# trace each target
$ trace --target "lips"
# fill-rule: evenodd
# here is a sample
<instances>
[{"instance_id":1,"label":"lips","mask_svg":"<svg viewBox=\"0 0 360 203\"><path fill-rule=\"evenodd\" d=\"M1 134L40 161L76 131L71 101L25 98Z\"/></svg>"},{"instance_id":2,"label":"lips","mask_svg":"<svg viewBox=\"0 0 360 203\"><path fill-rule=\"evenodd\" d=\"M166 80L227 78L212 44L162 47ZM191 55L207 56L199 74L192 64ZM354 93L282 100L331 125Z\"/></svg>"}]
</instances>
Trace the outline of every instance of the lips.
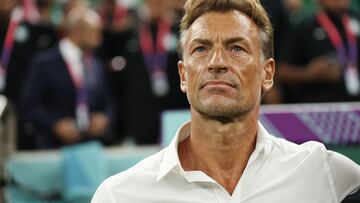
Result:
<instances>
[{"instance_id":1,"label":"lips","mask_svg":"<svg viewBox=\"0 0 360 203\"><path fill-rule=\"evenodd\" d=\"M229 86L233 88L235 88L235 85L232 83L228 81L224 80L209 80L207 81L200 87L203 88L207 86L219 86L217 87L225 86Z\"/></svg>"}]
</instances>

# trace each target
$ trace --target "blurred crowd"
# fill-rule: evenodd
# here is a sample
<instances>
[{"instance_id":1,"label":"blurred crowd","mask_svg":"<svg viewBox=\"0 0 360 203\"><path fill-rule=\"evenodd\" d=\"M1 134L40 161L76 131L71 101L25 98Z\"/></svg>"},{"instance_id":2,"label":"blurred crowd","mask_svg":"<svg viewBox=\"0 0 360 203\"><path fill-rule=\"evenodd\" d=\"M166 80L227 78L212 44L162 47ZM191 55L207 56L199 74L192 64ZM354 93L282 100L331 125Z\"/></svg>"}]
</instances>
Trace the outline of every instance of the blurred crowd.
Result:
<instances>
[{"instance_id":1,"label":"blurred crowd","mask_svg":"<svg viewBox=\"0 0 360 203\"><path fill-rule=\"evenodd\" d=\"M18 149L37 149L56 148L67 145L98 139L106 145L118 144L130 139L137 144L156 144L159 140L162 112L166 110L185 109L189 107L185 93L180 92L177 65L179 58L177 53L178 29L185 0L1 0L0 11L0 94L4 94L14 105L18 120ZM359 58L360 26L360 2L348 0L260 0L268 12L274 27L275 53L277 68L275 87L264 99L266 104L283 103L336 102L360 100Z\"/></svg>"}]
</instances>

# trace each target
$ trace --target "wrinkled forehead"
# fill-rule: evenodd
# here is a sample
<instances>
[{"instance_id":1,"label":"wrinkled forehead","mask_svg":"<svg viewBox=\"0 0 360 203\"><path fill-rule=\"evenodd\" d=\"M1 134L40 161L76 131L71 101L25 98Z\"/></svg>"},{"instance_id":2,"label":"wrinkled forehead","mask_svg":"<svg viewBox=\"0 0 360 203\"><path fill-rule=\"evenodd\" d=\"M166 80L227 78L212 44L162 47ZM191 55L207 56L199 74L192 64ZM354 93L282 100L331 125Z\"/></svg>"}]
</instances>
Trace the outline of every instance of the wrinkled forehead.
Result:
<instances>
[{"instance_id":1,"label":"wrinkled forehead","mask_svg":"<svg viewBox=\"0 0 360 203\"><path fill-rule=\"evenodd\" d=\"M255 22L247 15L239 11L235 10L222 12L220 11L214 11L208 12L202 15L195 20L188 29L182 32L180 38L180 44L179 51L181 55L184 60L186 59L192 45L199 41L205 40L214 43L222 43L230 40L235 38L237 39L241 39L256 50L259 50L260 54L263 55L261 48L261 44L260 33L259 29Z\"/></svg>"},{"instance_id":2,"label":"wrinkled forehead","mask_svg":"<svg viewBox=\"0 0 360 203\"><path fill-rule=\"evenodd\" d=\"M204 14L195 20L188 30L188 39L197 38L199 37L204 38L214 38L214 37L218 38L241 37L245 37L250 38L255 34L257 34L258 30L256 24L245 14L238 11L232 10L234 11L220 12L209 12Z\"/></svg>"}]
</instances>

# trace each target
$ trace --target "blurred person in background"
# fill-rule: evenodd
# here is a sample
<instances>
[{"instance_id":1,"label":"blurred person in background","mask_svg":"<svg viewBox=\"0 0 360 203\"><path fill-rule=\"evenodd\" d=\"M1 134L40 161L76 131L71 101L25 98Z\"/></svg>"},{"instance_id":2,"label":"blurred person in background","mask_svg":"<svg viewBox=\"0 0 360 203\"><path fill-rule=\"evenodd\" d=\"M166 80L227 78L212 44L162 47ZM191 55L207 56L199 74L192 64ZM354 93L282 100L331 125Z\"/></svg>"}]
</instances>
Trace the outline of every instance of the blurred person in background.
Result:
<instances>
[{"instance_id":1,"label":"blurred person in background","mask_svg":"<svg viewBox=\"0 0 360 203\"><path fill-rule=\"evenodd\" d=\"M271 1L267 0L260 0L260 2L267 12L268 14L274 29L274 60L278 60L281 54L282 47L284 46L285 38L286 35L291 29L289 18L292 11L290 8L290 6L292 10L300 0L275 0ZM282 97L281 93L278 88L274 88L268 92L264 98L263 102L268 104L273 103L282 103ZM275 75L274 82L275 87L279 85L279 81Z\"/></svg>"},{"instance_id":2,"label":"blurred person in background","mask_svg":"<svg viewBox=\"0 0 360 203\"><path fill-rule=\"evenodd\" d=\"M317 0L319 9L317 13L297 26L289 38L283 51L278 70L278 76L282 83L286 102L326 102L349 101L358 101L360 98L359 59L359 38L360 30L359 17L350 10L350 0Z\"/></svg>"},{"instance_id":3,"label":"blurred person in background","mask_svg":"<svg viewBox=\"0 0 360 203\"><path fill-rule=\"evenodd\" d=\"M103 42L101 46L98 51L101 56L108 64L107 69L110 75L118 68L113 68L111 65L111 60L116 56L120 54L125 49L124 45L127 39L132 33L128 31L135 29L136 23L136 16L133 10L115 0L101 0L98 5L96 10L100 15L104 26L103 33Z\"/></svg>"},{"instance_id":4,"label":"blurred person in background","mask_svg":"<svg viewBox=\"0 0 360 203\"><path fill-rule=\"evenodd\" d=\"M61 16L60 14L61 20L59 20L58 32L60 37L64 37L66 34L67 30L66 26L67 18L71 10L75 9L76 8L86 8L87 6L87 1L85 0L68 0L64 2L62 3L64 4L60 4Z\"/></svg>"},{"instance_id":5,"label":"blurred person in background","mask_svg":"<svg viewBox=\"0 0 360 203\"><path fill-rule=\"evenodd\" d=\"M102 0L99 5L98 12L100 15L102 19L104 25L104 29L111 32L121 32L128 29L132 26L133 22L131 18L128 18L128 8L120 4L115 0Z\"/></svg>"},{"instance_id":6,"label":"blurred person in background","mask_svg":"<svg viewBox=\"0 0 360 203\"><path fill-rule=\"evenodd\" d=\"M186 1L184 0L171 0L169 1L170 5L170 8L173 12L173 16L174 20L172 20L176 23L180 24L181 19L184 13L184 8L183 8Z\"/></svg>"},{"instance_id":7,"label":"blurred person in background","mask_svg":"<svg viewBox=\"0 0 360 203\"><path fill-rule=\"evenodd\" d=\"M0 7L7 7L2 9L1 26L7 29L1 29L0 33L1 61L1 70L0 77L5 76L5 83L2 82L4 78L0 78L0 89L2 89L4 93L13 103L18 104L18 99L27 70L26 67L32 56L37 51L46 49L55 44L57 40L55 30L49 26L49 21L47 16L45 16L49 11L53 2L52 0L4 0ZM41 6L38 9L37 5Z\"/></svg>"},{"instance_id":8,"label":"blurred person in background","mask_svg":"<svg viewBox=\"0 0 360 203\"><path fill-rule=\"evenodd\" d=\"M118 45L117 55L122 55L115 62L121 62L121 64L112 77L114 91L116 94L119 114L122 118L117 122L124 127L124 134L129 135L134 139L137 144L154 144L158 141L159 133L161 112L166 109L171 108L185 108L188 106L185 94L180 94L176 64L178 57L176 53L177 35L178 27L173 23L172 12L169 1L165 0L145 0L143 5L139 9L136 26L132 29L119 36L124 38L126 43Z\"/></svg>"},{"instance_id":9,"label":"blurred person in background","mask_svg":"<svg viewBox=\"0 0 360 203\"><path fill-rule=\"evenodd\" d=\"M120 108L122 102L122 98L119 95L120 90L118 86L120 78L119 77L120 70L124 67L124 59L122 55L127 52L125 50L125 45L128 39L132 37L132 30L135 29L137 20L135 12L131 9L115 0L101 0L96 10L101 17L104 26L103 33L103 40L101 45L97 52L105 63L106 77L109 82L112 95L115 100L113 109L115 113L114 117L114 121L116 124L113 129L116 136L117 134L115 142L121 142L124 137L124 125L122 121L124 119L124 115Z\"/></svg>"},{"instance_id":10,"label":"blurred person in background","mask_svg":"<svg viewBox=\"0 0 360 203\"><path fill-rule=\"evenodd\" d=\"M3 93L15 106L17 111L19 111L19 96L26 76L28 73L28 64L31 60L32 56L38 51L45 50L54 45L57 41L57 35L54 28L49 24L49 14L54 0L2 0L0 4L0 56L0 93ZM32 137L27 134L20 112L18 112L18 124L17 128L18 134L18 148L23 149L33 148Z\"/></svg>"},{"instance_id":11,"label":"blurred person in background","mask_svg":"<svg viewBox=\"0 0 360 203\"><path fill-rule=\"evenodd\" d=\"M59 43L59 44L48 51L40 53L35 57L31 65L30 72L27 78L24 90L22 94L22 109L27 122L33 126L35 130L35 143L37 148L54 148L89 140L97 139L106 142L109 134L109 130L111 119L111 104L106 83L103 72L102 66L93 54L93 50L100 44L102 27L100 18L97 13L89 9L81 7L73 9L67 16L66 27L66 35Z\"/></svg>"}]
</instances>

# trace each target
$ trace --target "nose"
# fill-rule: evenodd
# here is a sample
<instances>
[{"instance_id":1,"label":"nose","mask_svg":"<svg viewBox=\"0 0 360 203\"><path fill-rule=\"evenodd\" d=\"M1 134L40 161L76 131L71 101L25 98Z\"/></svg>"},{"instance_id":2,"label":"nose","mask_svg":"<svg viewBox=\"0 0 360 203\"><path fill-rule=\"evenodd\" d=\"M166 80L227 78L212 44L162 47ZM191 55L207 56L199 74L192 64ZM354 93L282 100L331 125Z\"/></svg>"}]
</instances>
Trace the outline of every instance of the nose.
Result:
<instances>
[{"instance_id":1,"label":"nose","mask_svg":"<svg viewBox=\"0 0 360 203\"><path fill-rule=\"evenodd\" d=\"M211 57L208 66L208 71L212 73L226 73L228 70L228 66L226 62L226 56L225 56L223 51L219 49L215 51L214 52Z\"/></svg>"}]
</instances>

